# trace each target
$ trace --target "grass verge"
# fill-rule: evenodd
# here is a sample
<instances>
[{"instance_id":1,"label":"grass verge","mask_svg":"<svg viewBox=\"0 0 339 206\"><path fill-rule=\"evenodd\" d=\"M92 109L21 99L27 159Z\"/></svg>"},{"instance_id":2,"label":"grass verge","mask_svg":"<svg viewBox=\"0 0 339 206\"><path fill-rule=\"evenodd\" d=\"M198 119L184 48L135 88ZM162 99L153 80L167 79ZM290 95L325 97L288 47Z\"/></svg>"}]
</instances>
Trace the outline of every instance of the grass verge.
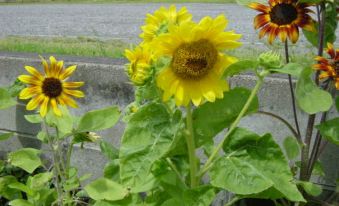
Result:
<instances>
[{"instance_id":1,"label":"grass verge","mask_svg":"<svg viewBox=\"0 0 339 206\"><path fill-rule=\"evenodd\" d=\"M43 37L30 37L10 36L0 40L0 51L13 52L25 52L41 54L68 55L74 56L95 57L120 58L124 57L124 50L127 48L131 48L134 46L119 40L101 40L92 38L82 37L73 38L67 37L57 37L53 38ZM256 59L260 53L267 51L264 46L252 45L245 45L237 49L228 51L227 54L238 58L239 59ZM293 62L297 62L306 66L313 64L311 49L300 53L295 53L291 52L291 58ZM282 52L281 47L272 49L277 52Z\"/></svg>"}]
</instances>

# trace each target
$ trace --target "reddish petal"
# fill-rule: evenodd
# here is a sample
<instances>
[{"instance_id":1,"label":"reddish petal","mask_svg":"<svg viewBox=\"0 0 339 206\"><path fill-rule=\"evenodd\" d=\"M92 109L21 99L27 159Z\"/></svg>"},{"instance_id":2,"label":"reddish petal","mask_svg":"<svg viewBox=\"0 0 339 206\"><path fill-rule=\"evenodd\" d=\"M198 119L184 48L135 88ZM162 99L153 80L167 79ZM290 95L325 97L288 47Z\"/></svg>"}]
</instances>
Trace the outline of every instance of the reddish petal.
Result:
<instances>
[{"instance_id":1,"label":"reddish petal","mask_svg":"<svg viewBox=\"0 0 339 206\"><path fill-rule=\"evenodd\" d=\"M270 11L270 7L266 6L262 4L253 2L254 3L250 3L249 6L251 8L264 13L269 13Z\"/></svg>"}]
</instances>

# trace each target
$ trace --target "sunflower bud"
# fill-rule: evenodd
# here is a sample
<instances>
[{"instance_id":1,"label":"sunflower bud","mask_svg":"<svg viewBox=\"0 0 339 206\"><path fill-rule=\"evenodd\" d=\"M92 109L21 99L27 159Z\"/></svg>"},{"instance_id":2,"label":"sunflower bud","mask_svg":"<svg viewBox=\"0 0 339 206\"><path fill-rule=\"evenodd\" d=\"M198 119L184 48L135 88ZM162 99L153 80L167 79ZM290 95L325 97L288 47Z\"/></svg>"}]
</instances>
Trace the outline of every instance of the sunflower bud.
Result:
<instances>
[{"instance_id":1,"label":"sunflower bud","mask_svg":"<svg viewBox=\"0 0 339 206\"><path fill-rule=\"evenodd\" d=\"M265 68L269 69L274 68L279 68L281 65L281 60L280 55L274 52L270 51L269 52L261 53L258 58L259 64Z\"/></svg>"}]
</instances>

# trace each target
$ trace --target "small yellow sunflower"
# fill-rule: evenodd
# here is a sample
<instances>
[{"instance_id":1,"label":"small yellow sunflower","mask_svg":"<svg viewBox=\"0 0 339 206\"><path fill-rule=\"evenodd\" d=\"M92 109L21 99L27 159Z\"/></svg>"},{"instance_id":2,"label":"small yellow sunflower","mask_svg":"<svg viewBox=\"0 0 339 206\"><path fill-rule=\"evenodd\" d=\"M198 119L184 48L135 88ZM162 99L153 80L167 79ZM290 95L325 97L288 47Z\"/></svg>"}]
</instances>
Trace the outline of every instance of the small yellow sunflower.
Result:
<instances>
[{"instance_id":1,"label":"small yellow sunflower","mask_svg":"<svg viewBox=\"0 0 339 206\"><path fill-rule=\"evenodd\" d=\"M25 69L32 75L21 75L17 78L23 83L28 84L28 87L22 90L19 95L19 99L28 99L32 98L29 102L26 107L27 110L35 110L40 104L40 116L45 117L50 105L57 116L62 116L62 111L58 108L58 104L63 105L67 105L76 108L78 104L70 97L73 96L79 98L84 97L84 92L77 90L73 90L81 86L85 83L83 82L65 82L66 79L76 70L76 66L74 65L64 69L63 65L63 61L58 61L52 56L48 59L50 59L50 66L46 60L42 58L42 62L45 73L43 76L38 70L33 67L29 66L25 66Z\"/></svg>"},{"instance_id":2,"label":"small yellow sunflower","mask_svg":"<svg viewBox=\"0 0 339 206\"><path fill-rule=\"evenodd\" d=\"M187 10L184 6L178 12L177 10L175 6L176 5L171 5L168 9L164 7L161 7L152 14L147 14L145 22L146 24L143 26L141 28L143 32L140 36L144 41L145 43L149 43L150 42L157 36L162 33L164 33L168 31L168 26L172 24L176 24L179 25L182 23L186 22L191 21L192 17L192 16Z\"/></svg>"},{"instance_id":3,"label":"small yellow sunflower","mask_svg":"<svg viewBox=\"0 0 339 206\"><path fill-rule=\"evenodd\" d=\"M213 19L210 17L205 17L198 24L191 22L187 22L180 25L173 25L169 27L169 32L158 37L154 44L154 49L157 56L167 56L171 58L171 62L168 67L160 71L157 77L157 85L164 91L163 100L168 101L173 95L177 106L187 106L191 100L196 107L201 104L204 99L213 103L216 98L223 98L223 92L228 90L228 84L222 77L225 69L231 64L237 61L236 58L224 55L221 51L227 49L234 49L242 44L236 41L242 36L231 31L225 32L227 21L223 14Z\"/></svg>"},{"instance_id":4,"label":"small yellow sunflower","mask_svg":"<svg viewBox=\"0 0 339 206\"><path fill-rule=\"evenodd\" d=\"M140 86L144 85L147 80L150 76L151 70L152 55L150 51L146 45L142 45L144 46L137 46L133 51L131 50L125 50L125 55L127 59L128 59L130 63L126 65L126 69L127 73L131 80L135 85Z\"/></svg>"},{"instance_id":5,"label":"small yellow sunflower","mask_svg":"<svg viewBox=\"0 0 339 206\"><path fill-rule=\"evenodd\" d=\"M296 43L299 37L299 27L309 31L314 31L314 21L308 13L313 13L308 7L312 5L305 3L300 3L296 0L268 0L269 6L264 5L259 3L253 3L249 4L249 7L256 10L262 12L254 18L254 25L255 29L261 28L259 35L260 40L263 36L268 35L268 41L271 45L278 35L283 43L286 41L287 37L293 42L291 43Z\"/></svg>"},{"instance_id":6,"label":"small yellow sunflower","mask_svg":"<svg viewBox=\"0 0 339 206\"><path fill-rule=\"evenodd\" d=\"M328 79L328 78L334 81L336 89L339 90L339 49L335 50L332 44L331 43L327 43L327 52L330 58L329 59L319 56L316 57L315 60L318 61L318 64L313 65L313 68L322 72L319 76L319 79Z\"/></svg>"}]
</instances>

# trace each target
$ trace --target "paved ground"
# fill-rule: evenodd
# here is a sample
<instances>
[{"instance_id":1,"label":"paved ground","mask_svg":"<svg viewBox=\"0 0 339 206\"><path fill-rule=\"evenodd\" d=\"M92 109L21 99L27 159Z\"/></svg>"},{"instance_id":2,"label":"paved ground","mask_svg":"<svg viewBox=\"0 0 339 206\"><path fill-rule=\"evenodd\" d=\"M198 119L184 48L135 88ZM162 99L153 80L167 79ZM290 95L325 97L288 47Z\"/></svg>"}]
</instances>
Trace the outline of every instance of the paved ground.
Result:
<instances>
[{"instance_id":1,"label":"paved ground","mask_svg":"<svg viewBox=\"0 0 339 206\"><path fill-rule=\"evenodd\" d=\"M144 18L146 13L154 11L161 5L167 4L148 3L146 4L90 4L80 5L76 4L68 5L59 4L53 5L18 5L0 6L0 37L11 35L72 36L96 36L104 38L115 38L127 40L137 41L137 36L140 32L140 27L143 23ZM207 15L214 17L223 12L229 20L229 29L244 34L242 41L247 42L255 42L257 36L253 28L252 20L256 13L255 11L233 4L179 4L178 7L186 6L193 14L196 21Z\"/></svg>"}]
</instances>

